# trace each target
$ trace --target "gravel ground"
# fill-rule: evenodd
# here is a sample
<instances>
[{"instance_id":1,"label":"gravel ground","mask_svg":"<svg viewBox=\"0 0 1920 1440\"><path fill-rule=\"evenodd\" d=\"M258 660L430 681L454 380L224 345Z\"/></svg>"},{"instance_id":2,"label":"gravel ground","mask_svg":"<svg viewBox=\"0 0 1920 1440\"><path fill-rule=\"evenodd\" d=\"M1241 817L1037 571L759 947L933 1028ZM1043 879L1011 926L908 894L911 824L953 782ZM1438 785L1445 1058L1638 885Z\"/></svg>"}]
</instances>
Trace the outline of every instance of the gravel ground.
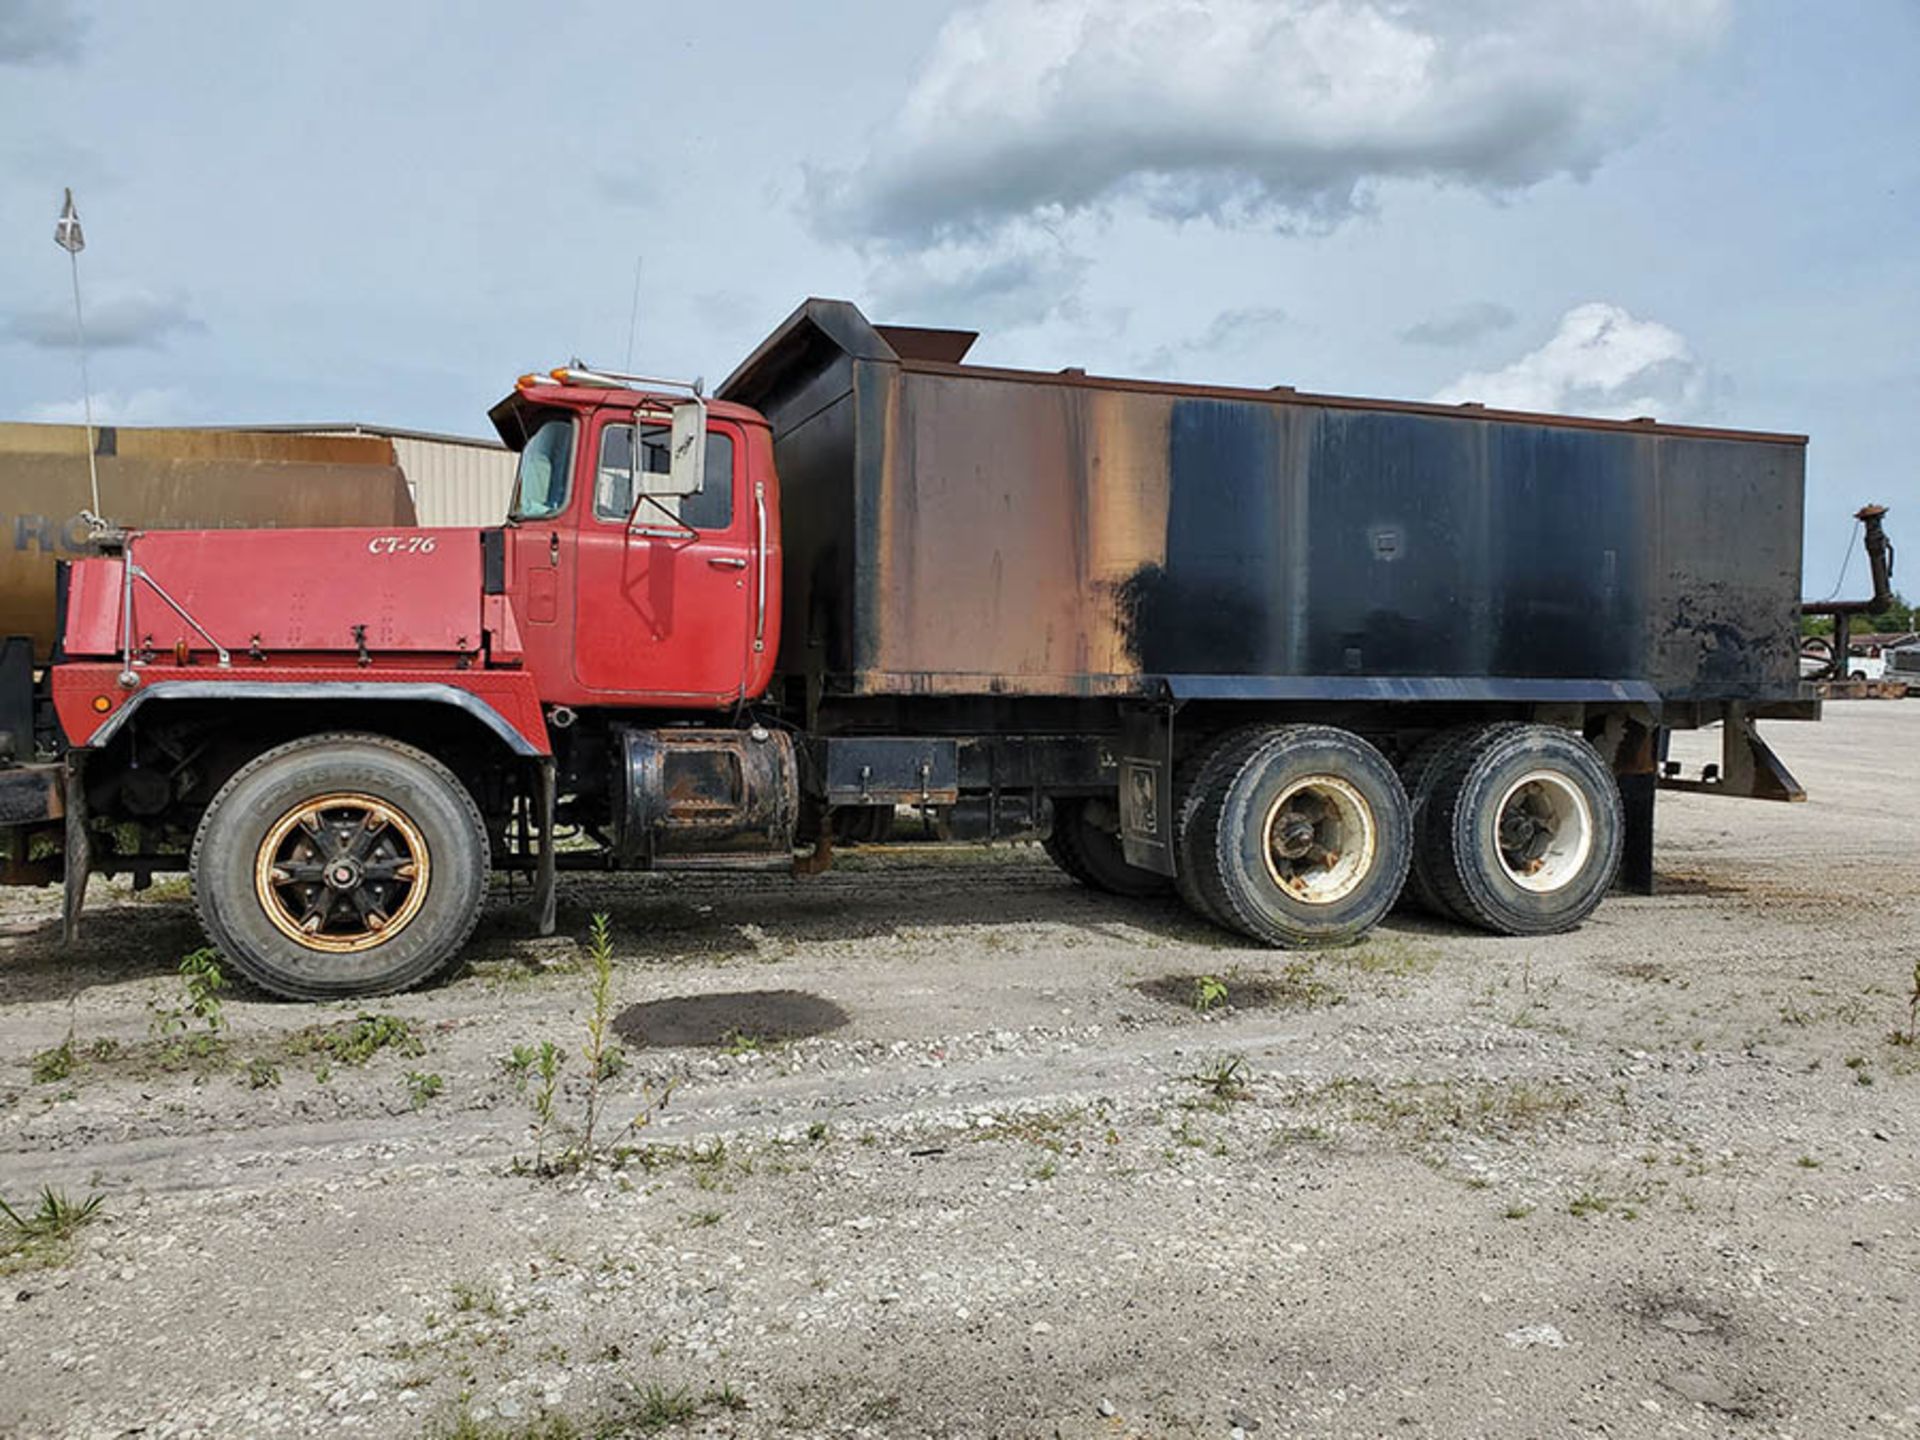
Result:
<instances>
[{"instance_id":1,"label":"gravel ground","mask_svg":"<svg viewBox=\"0 0 1920 1440\"><path fill-rule=\"evenodd\" d=\"M80 949L58 948L52 894L19 892L0 911L0 1196L28 1205L42 1186L105 1197L93 1224L0 1282L0 1433L22 1436L1137 1436L1891 1435L1920 1433L1920 1050L1895 1044L1920 946L1920 703L1834 703L1824 726L1775 726L1775 744L1814 795L1804 807L1663 796L1658 897L1615 896L1577 934L1501 941L1397 915L1363 946L1308 958L1246 948L1170 904L1117 902L1076 889L1032 849L867 851L814 881L759 874L637 877L572 885L562 926L583 937L590 910L612 917L612 1001L626 1066L602 1086L597 1165L543 1177L583 1119L592 965L579 939L538 941L503 893L452 982L368 1008L405 1024L353 1028L356 1011L227 996L216 1044L152 1032L185 998L176 963L200 941L181 886L101 895ZM509 1060L549 1039L564 1050L547 1136L534 1133L540 1079ZM1210 1010L1195 1008L1198 976L1227 988Z\"/></svg>"}]
</instances>

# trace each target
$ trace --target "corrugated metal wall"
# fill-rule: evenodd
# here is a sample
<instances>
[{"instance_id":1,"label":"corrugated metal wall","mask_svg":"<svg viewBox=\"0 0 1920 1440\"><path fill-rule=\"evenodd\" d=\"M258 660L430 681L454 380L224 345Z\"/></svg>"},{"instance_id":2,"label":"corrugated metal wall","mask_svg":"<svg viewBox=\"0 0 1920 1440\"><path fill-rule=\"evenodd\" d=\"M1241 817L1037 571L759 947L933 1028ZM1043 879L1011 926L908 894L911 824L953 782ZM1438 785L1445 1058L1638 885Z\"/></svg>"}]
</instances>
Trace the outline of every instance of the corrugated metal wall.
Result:
<instances>
[{"instance_id":1,"label":"corrugated metal wall","mask_svg":"<svg viewBox=\"0 0 1920 1440\"><path fill-rule=\"evenodd\" d=\"M498 524L504 518L511 495L517 456L496 442L447 436L433 436L361 426L351 427L314 427L303 433L380 435L391 439L396 458L411 487L421 526L481 526Z\"/></svg>"}]
</instances>

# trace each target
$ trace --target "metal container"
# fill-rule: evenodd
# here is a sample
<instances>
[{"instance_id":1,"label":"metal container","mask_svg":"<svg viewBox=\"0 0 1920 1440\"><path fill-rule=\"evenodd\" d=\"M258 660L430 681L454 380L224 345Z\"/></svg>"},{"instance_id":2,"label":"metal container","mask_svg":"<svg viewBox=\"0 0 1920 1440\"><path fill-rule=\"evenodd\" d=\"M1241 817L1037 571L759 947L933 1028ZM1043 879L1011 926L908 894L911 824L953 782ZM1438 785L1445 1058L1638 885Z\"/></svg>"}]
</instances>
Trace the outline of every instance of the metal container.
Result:
<instances>
[{"instance_id":1,"label":"metal container","mask_svg":"<svg viewBox=\"0 0 1920 1440\"><path fill-rule=\"evenodd\" d=\"M255 432L97 427L95 441L102 510L121 526L143 529L206 529L414 525L415 510L389 440L366 437L323 437ZM80 512L90 504L85 428L77 426L0 424L0 636L29 635L38 660L45 662L55 640L56 563L89 553Z\"/></svg>"},{"instance_id":2,"label":"metal container","mask_svg":"<svg viewBox=\"0 0 1920 1440\"><path fill-rule=\"evenodd\" d=\"M1222 389L977 367L960 363L971 334L875 327L847 302L809 300L724 383L720 395L758 407L771 418L783 487L787 614L780 669L820 677L828 693L1238 696L1246 698L1769 700L1796 697L1805 437L1243 389Z\"/></svg>"}]
</instances>

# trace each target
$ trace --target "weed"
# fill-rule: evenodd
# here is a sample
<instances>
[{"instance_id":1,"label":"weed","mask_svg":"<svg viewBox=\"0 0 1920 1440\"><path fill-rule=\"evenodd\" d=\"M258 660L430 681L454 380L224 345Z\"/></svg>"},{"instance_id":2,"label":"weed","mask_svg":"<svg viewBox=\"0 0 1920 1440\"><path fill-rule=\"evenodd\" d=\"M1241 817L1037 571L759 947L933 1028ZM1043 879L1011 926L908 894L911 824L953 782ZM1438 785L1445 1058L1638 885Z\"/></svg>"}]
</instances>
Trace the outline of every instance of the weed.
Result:
<instances>
[{"instance_id":1,"label":"weed","mask_svg":"<svg viewBox=\"0 0 1920 1440\"><path fill-rule=\"evenodd\" d=\"M734 1057L739 1057L760 1052L765 1044L762 1037L744 1031L731 1031L723 1039L720 1047L721 1053Z\"/></svg>"},{"instance_id":2,"label":"weed","mask_svg":"<svg viewBox=\"0 0 1920 1440\"><path fill-rule=\"evenodd\" d=\"M744 1395L740 1394L730 1383L724 1383L716 1388L710 1388L703 1398L704 1403L732 1413L744 1412L750 1408L749 1403Z\"/></svg>"},{"instance_id":3,"label":"weed","mask_svg":"<svg viewBox=\"0 0 1920 1440\"><path fill-rule=\"evenodd\" d=\"M723 1212L715 1210L705 1210L689 1214L686 1218L686 1223L689 1228L707 1228L717 1225L723 1218Z\"/></svg>"},{"instance_id":4,"label":"weed","mask_svg":"<svg viewBox=\"0 0 1920 1440\"><path fill-rule=\"evenodd\" d=\"M1214 1060L1200 1070L1181 1078L1200 1087L1214 1105L1222 1107L1231 1103L1250 1098L1249 1075L1244 1056L1230 1055Z\"/></svg>"},{"instance_id":5,"label":"weed","mask_svg":"<svg viewBox=\"0 0 1920 1440\"><path fill-rule=\"evenodd\" d=\"M150 1034L163 1044L163 1059L174 1062L191 1057L207 1058L220 1052L223 1042L220 1037L228 1027L221 995L228 985L213 949L203 947L184 956L178 966L182 991L179 1003L165 1006L157 1001L151 1006Z\"/></svg>"},{"instance_id":6,"label":"weed","mask_svg":"<svg viewBox=\"0 0 1920 1440\"><path fill-rule=\"evenodd\" d=\"M277 1087L281 1084L282 1076L278 1066L264 1057L257 1057L248 1061L243 1073L249 1087L256 1090Z\"/></svg>"},{"instance_id":7,"label":"weed","mask_svg":"<svg viewBox=\"0 0 1920 1440\"><path fill-rule=\"evenodd\" d=\"M1903 1033L1897 1026L1888 1036L1890 1043L1911 1047L1920 1046L1920 960L1916 960L1912 973L1910 992L1907 998L1908 1014L1906 1029Z\"/></svg>"},{"instance_id":8,"label":"weed","mask_svg":"<svg viewBox=\"0 0 1920 1440\"><path fill-rule=\"evenodd\" d=\"M590 918L589 955L593 977L591 989L592 1004L588 1019L587 1038L581 1052L588 1074L588 1089L581 1149L585 1158L590 1161L594 1154L595 1134L600 1108L600 1090L607 1073L605 1068L608 1048L607 1035L611 1020L612 954L609 922L606 913L596 913Z\"/></svg>"},{"instance_id":9,"label":"weed","mask_svg":"<svg viewBox=\"0 0 1920 1440\"><path fill-rule=\"evenodd\" d=\"M1197 1013L1206 1014L1226 1002L1229 993L1227 985L1217 977L1210 975L1195 976L1191 1006Z\"/></svg>"},{"instance_id":10,"label":"weed","mask_svg":"<svg viewBox=\"0 0 1920 1440\"><path fill-rule=\"evenodd\" d=\"M670 1390L658 1384L650 1384L635 1392L633 1407L622 1418L627 1426L644 1433L687 1422L698 1417L700 1404L686 1387L676 1387Z\"/></svg>"},{"instance_id":11,"label":"weed","mask_svg":"<svg viewBox=\"0 0 1920 1440\"><path fill-rule=\"evenodd\" d=\"M119 1056L121 1049L120 1042L112 1037L101 1037L94 1040L88 1047L88 1058L97 1062L111 1061Z\"/></svg>"},{"instance_id":12,"label":"weed","mask_svg":"<svg viewBox=\"0 0 1920 1440\"><path fill-rule=\"evenodd\" d=\"M809 1142L817 1144L826 1142L829 1137L829 1125L823 1121L817 1121L810 1124L806 1133L806 1137Z\"/></svg>"},{"instance_id":13,"label":"weed","mask_svg":"<svg viewBox=\"0 0 1920 1440\"><path fill-rule=\"evenodd\" d=\"M1821 1168L1822 1162L1809 1155L1800 1155L1794 1163L1800 1168L1812 1170Z\"/></svg>"},{"instance_id":14,"label":"weed","mask_svg":"<svg viewBox=\"0 0 1920 1440\"><path fill-rule=\"evenodd\" d=\"M1390 1085L1359 1079L1339 1079L1323 1087L1313 1095L1343 1101L1352 1120L1406 1133L1423 1141L1459 1134L1499 1136L1535 1130L1573 1115L1585 1101L1579 1090L1559 1083L1516 1080L1501 1082L1411 1081Z\"/></svg>"},{"instance_id":15,"label":"weed","mask_svg":"<svg viewBox=\"0 0 1920 1440\"><path fill-rule=\"evenodd\" d=\"M1038 1181L1049 1181L1055 1178L1059 1172L1058 1160L1053 1155L1049 1155L1029 1171L1029 1176Z\"/></svg>"},{"instance_id":16,"label":"weed","mask_svg":"<svg viewBox=\"0 0 1920 1440\"><path fill-rule=\"evenodd\" d=\"M401 1056L410 1058L422 1055L426 1048L408 1022L394 1015L362 1013L345 1029L318 1036L318 1045L336 1063L353 1066L364 1066L377 1053L390 1048Z\"/></svg>"},{"instance_id":17,"label":"weed","mask_svg":"<svg viewBox=\"0 0 1920 1440\"><path fill-rule=\"evenodd\" d=\"M60 1045L36 1053L31 1060L32 1081L36 1084L56 1083L70 1077L76 1067L77 1061L74 1048L74 1037L71 1028Z\"/></svg>"},{"instance_id":18,"label":"weed","mask_svg":"<svg viewBox=\"0 0 1920 1440\"><path fill-rule=\"evenodd\" d=\"M78 1232L98 1218L104 1196L94 1194L76 1203L63 1192L46 1185L42 1190L38 1208L25 1214L0 1198L0 1274L63 1263L69 1257Z\"/></svg>"},{"instance_id":19,"label":"weed","mask_svg":"<svg viewBox=\"0 0 1920 1440\"><path fill-rule=\"evenodd\" d=\"M539 1048L532 1045L515 1045L507 1056L502 1057L499 1063L502 1070L514 1084L516 1090L524 1093L529 1079L536 1067L539 1057Z\"/></svg>"},{"instance_id":20,"label":"weed","mask_svg":"<svg viewBox=\"0 0 1920 1440\"><path fill-rule=\"evenodd\" d=\"M535 1155L534 1166L537 1173L544 1173L546 1139L552 1126L559 1071L565 1054L550 1041L541 1041L535 1053L533 1072L538 1081L531 1101L535 1117Z\"/></svg>"},{"instance_id":21,"label":"weed","mask_svg":"<svg viewBox=\"0 0 1920 1440\"><path fill-rule=\"evenodd\" d=\"M1591 1191L1582 1191L1569 1202L1568 1213L1577 1218L1584 1218L1588 1216L1607 1213L1613 1208L1613 1200Z\"/></svg>"},{"instance_id":22,"label":"weed","mask_svg":"<svg viewBox=\"0 0 1920 1440\"><path fill-rule=\"evenodd\" d=\"M403 1079L408 1091L410 1106L416 1111L422 1109L445 1090L445 1082L438 1073L424 1073L411 1069Z\"/></svg>"},{"instance_id":23,"label":"weed","mask_svg":"<svg viewBox=\"0 0 1920 1440\"><path fill-rule=\"evenodd\" d=\"M475 1313L496 1317L501 1313L497 1292L489 1285L456 1281L450 1286L451 1307L455 1313Z\"/></svg>"},{"instance_id":24,"label":"weed","mask_svg":"<svg viewBox=\"0 0 1920 1440\"><path fill-rule=\"evenodd\" d=\"M1522 1220L1534 1213L1535 1206L1528 1204L1513 1204L1506 1207L1501 1214L1503 1219L1515 1221Z\"/></svg>"}]
</instances>

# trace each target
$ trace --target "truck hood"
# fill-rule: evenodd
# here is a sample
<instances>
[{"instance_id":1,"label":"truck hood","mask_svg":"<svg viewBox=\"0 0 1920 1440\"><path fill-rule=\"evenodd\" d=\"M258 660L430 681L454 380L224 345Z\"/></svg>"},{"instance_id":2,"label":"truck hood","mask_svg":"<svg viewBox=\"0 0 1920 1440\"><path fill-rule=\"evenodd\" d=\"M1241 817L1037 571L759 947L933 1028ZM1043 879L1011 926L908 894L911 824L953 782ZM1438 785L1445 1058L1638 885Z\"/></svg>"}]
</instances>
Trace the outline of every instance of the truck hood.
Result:
<instances>
[{"instance_id":1,"label":"truck hood","mask_svg":"<svg viewBox=\"0 0 1920 1440\"><path fill-rule=\"evenodd\" d=\"M478 528L331 528L317 529L162 531L139 534L129 544L136 571L132 600L134 647L168 655L184 644L188 653L211 657L215 641L239 659L254 651L277 660L292 654L340 654L373 662L389 658L479 651L482 641L482 533ZM64 638L68 658L114 656L122 651L123 558L111 556L75 561L71 571Z\"/></svg>"}]
</instances>

